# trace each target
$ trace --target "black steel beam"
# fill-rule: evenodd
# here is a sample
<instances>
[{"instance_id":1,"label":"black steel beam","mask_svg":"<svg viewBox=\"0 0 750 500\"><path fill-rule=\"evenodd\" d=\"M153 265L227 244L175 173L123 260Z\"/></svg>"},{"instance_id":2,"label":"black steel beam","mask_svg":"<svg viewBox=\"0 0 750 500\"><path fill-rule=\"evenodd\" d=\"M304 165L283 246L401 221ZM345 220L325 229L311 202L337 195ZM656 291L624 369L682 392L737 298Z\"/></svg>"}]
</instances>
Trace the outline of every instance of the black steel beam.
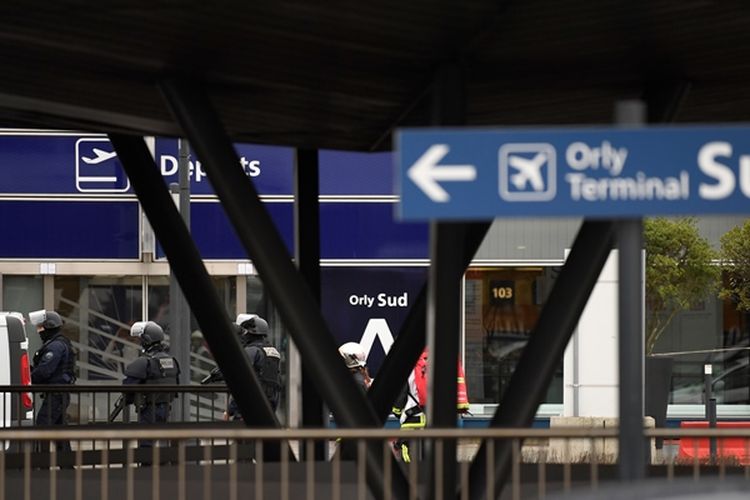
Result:
<instances>
[{"instance_id":1,"label":"black steel beam","mask_svg":"<svg viewBox=\"0 0 750 500\"><path fill-rule=\"evenodd\" d=\"M428 411L427 426L435 428L452 428L456 426L457 378L457 367L461 326L461 278L465 268L462 264L462 247L456 243L464 240L464 226L456 223L433 223L431 229L431 265L428 287L427 322L428 368ZM440 448L435 440L426 448L429 461L430 498L437 498L439 492L453 492L456 487L456 440L443 440Z\"/></svg>"},{"instance_id":2,"label":"black steel beam","mask_svg":"<svg viewBox=\"0 0 750 500\"><path fill-rule=\"evenodd\" d=\"M240 166L236 151L204 89L187 81L169 80L160 83L160 87L172 112L181 126L204 165L207 175L244 247L255 265L291 336L300 353L319 392L334 413L338 425L351 428L362 427L375 427L380 425L371 406L340 358L335 342L322 317L314 296L294 266L285 245L252 184ZM367 482L374 496L379 497L387 486L383 475L383 447L373 442L366 452ZM408 486L402 470L393 463L392 493L398 498L408 497Z\"/></svg>"},{"instance_id":3,"label":"black steel beam","mask_svg":"<svg viewBox=\"0 0 750 500\"><path fill-rule=\"evenodd\" d=\"M619 220L617 237L618 253L618 319L619 413L618 466L621 480L626 482L640 480L645 477L648 450L643 432L644 404L644 346L642 277L643 223L641 218ZM643 101L637 100L619 101L615 108L615 120L618 125L633 128L643 126L646 120L646 107ZM660 99L664 104L668 99ZM670 108L665 104L665 109Z\"/></svg>"},{"instance_id":4,"label":"black steel beam","mask_svg":"<svg viewBox=\"0 0 750 500\"><path fill-rule=\"evenodd\" d=\"M644 404L643 368L644 364L642 271L643 227L642 219L625 219L618 222L618 295L619 323L618 339L619 385L619 410L618 467L621 481L637 481L643 479L646 473L648 446L643 432Z\"/></svg>"},{"instance_id":5,"label":"black steel beam","mask_svg":"<svg viewBox=\"0 0 750 500\"><path fill-rule=\"evenodd\" d=\"M156 235L164 251L186 299L225 378L227 385L235 398L246 425L256 427L279 428L279 423L266 397L259 380L244 352L238 338L233 332L229 319L192 238L144 142L141 137L116 134L110 134L109 138ZM268 448L269 459L278 459L279 449L275 446L275 451Z\"/></svg>"},{"instance_id":6,"label":"black steel beam","mask_svg":"<svg viewBox=\"0 0 750 500\"><path fill-rule=\"evenodd\" d=\"M523 428L530 426L539 405L542 401L595 284L613 246L615 234L615 223L610 221L587 221L581 226L567 260L560 273L517 365L505 394L490 424L491 427ZM470 494L472 499L488 498L487 482L491 480L495 498L500 495L511 464L512 444L509 440L495 443L494 469L488 478L487 465L486 442L481 445L470 468Z\"/></svg>"},{"instance_id":7,"label":"black steel beam","mask_svg":"<svg viewBox=\"0 0 750 500\"><path fill-rule=\"evenodd\" d=\"M392 347L381 365L378 374L368 392L368 397L379 420L384 422L391 410L393 402L405 384L409 374L413 368L426 343L426 303L427 285L425 284L417 295L399 332ZM461 275L465 271L485 237L491 225L488 221L480 223L467 223L463 240L462 269Z\"/></svg>"},{"instance_id":8,"label":"black steel beam","mask_svg":"<svg viewBox=\"0 0 750 500\"><path fill-rule=\"evenodd\" d=\"M300 273L308 285L317 303L320 307L321 293L320 245L319 184L319 158L317 150L297 149L294 173L294 190L295 196L294 213L295 259ZM302 427L321 428L325 427L323 402L314 385L313 378L308 372L307 364L303 360L301 385L302 399ZM314 456L316 460L324 460L326 456L326 445L321 441L315 444Z\"/></svg>"},{"instance_id":9,"label":"black steel beam","mask_svg":"<svg viewBox=\"0 0 750 500\"><path fill-rule=\"evenodd\" d=\"M664 79L649 82L644 90L642 99L647 104L647 119L648 123L667 123L675 120L680 109L687 99L693 83L683 79Z\"/></svg>"},{"instance_id":10,"label":"black steel beam","mask_svg":"<svg viewBox=\"0 0 750 500\"><path fill-rule=\"evenodd\" d=\"M466 227L459 223L432 222L430 228L430 254L431 264L428 284L427 307L428 381L428 411L427 426L439 428L453 428L456 424L457 367L461 324L461 278L466 268L463 264L463 246L455 244L464 240ZM431 124L438 126L459 126L465 122L465 99L464 76L461 66L450 61L441 65L437 71L432 91ZM453 492L456 488L456 440L432 441L426 448L428 465L428 475L431 479L428 484L428 498L439 498L442 492Z\"/></svg>"}]
</instances>

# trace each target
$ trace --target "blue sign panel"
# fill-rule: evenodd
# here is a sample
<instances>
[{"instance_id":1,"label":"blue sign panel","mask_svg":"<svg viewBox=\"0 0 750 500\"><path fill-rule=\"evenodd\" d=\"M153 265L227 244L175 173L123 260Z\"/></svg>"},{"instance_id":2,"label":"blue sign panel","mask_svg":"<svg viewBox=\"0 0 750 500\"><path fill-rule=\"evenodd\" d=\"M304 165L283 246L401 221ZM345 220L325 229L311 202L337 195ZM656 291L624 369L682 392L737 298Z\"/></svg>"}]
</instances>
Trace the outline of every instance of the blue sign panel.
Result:
<instances>
[{"instance_id":1,"label":"blue sign panel","mask_svg":"<svg viewBox=\"0 0 750 500\"><path fill-rule=\"evenodd\" d=\"M389 152L381 153L367 153L321 150L319 154L320 191L321 195L392 195L394 190L393 173L393 154Z\"/></svg>"},{"instance_id":2,"label":"blue sign panel","mask_svg":"<svg viewBox=\"0 0 750 500\"><path fill-rule=\"evenodd\" d=\"M0 201L0 224L5 232L0 249L0 258L29 259L139 259L139 215L137 203L125 201L109 202L83 201Z\"/></svg>"},{"instance_id":3,"label":"blue sign panel","mask_svg":"<svg viewBox=\"0 0 750 500\"><path fill-rule=\"evenodd\" d=\"M373 203L332 203L320 205L321 257L327 259L424 259L429 257L429 229L427 224L401 222L393 220L393 204Z\"/></svg>"},{"instance_id":4,"label":"blue sign panel","mask_svg":"<svg viewBox=\"0 0 750 500\"><path fill-rule=\"evenodd\" d=\"M277 147L260 145L236 144L235 149L239 157L240 164L248 177L253 181L256 191L263 195L291 195L293 191L292 177L293 179L294 150L290 148ZM173 139L156 138L155 156L161 173L167 183L178 182L178 141ZM194 151L190 155L190 174L191 184L190 188L192 194L215 194L208 180L205 169Z\"/></svg>"},{"instance_id":5,"label":"blue sign panel","mask_svg":"<svg viewBox=\"0 0 750 500\"><path fill-rule=\"evenodd\" d=\"M401 194L400 215L405 219L482 219L500 216L574 216L605 217L682 214L741 214L750 211L750 127L655 127L636 129L615 128L603 129L495 130L403 130L397 136L398 162L400 169Z\"/></svg>"},{"instance_id":6,"label":"blue sign panel","mask_svg":"<svg viewBox=\"0 0 750 500\"><path fill-rule=\"evenodd\" d=\"M100 173L105 177L112 177L113 168L109 159L95 164L97 157L94 148L104 151L111 151L111 145L77 143L81 137L75 135L61 134L59 135L0 135L0 193L15 194L50 194L79 193L77 186L77 166L82 165L83 189L101 187L101 183L87 181L85 177L92 177ZM115 192L121 192L122 184L115 180L110 184ZM91 164L80 159L78 152L90 160ZM101 172L96 172L96 167L103 167ZM92 139L102 140L101 136Z\"/></svg>"},{"instance_id":7,"label":"blue sign panel","mask_svg":"<svg viewBox=\"0 0 750 500\"><path fill-rule=\"evenodd\" d=\"M130 183L118 159L117 154L110 142L105 138L81 138L76 141L75 166L75 186L78 192L85 193L124 193L130 189Z\"/></svg>"},{"instance_id":8,"label":"blue sign panel","mask_svg":"<svg viewBox=\"0 0 750 500\"><path fill-rule=\"evenodd\" d=\"M339 344L351 341L359 342L364 348L367 355L367 364L371 375L376 376L377 370L398 334L414 301L427 278L428 268L325 268L321 269L321 306L323 315L331 332Z\"/></svg>"},{"instance_id":9,"label":"blue sign panel","mask_svg":"<svg viewBox=\"0 0 750 500\"><path fill-rule=\"evenodd\" d=\"M133 195L132 189L111 143L103 135L83 135L65 132L27 134L0 132L0 194L58 194ZM320 155L320 191L322 195L393 195L392 153L359 153L321 150ZM293 195L294 149L264 145L236 144L235 148L241 165L260 195ZM178 141L170 138L155 138L155 162L166 183L178 182ZM197 195L214 195L203 164L193 151L190 156L191 193Z\"/></svg>"},{"instance_id":10,"label":"blue sign panel","mask_svg":"<svg viewBox=\"0 0 750 500\"><path fill-rule=\"evenodd\" d=\"M219 203L191 203L191 228L192 236L202 257L206 259L232 259L243 260L249 258L223 208ZM293 206L289 203L269 203L265 206L286 244L291 256L293 255L293 241L292 237L293 217ZM164 257L163 251L158 248L157 257Z\"/></svg>"},{"instance_id":11,"label":"blue sign panel","mask_svg":"<svg viewBox=\"0 0 750 500\"><path fill-rule=\"evenodd\" d=\"M43 249L13 242L2 257L31 258L131 259L139 256L138 210L134 192L112 145L104 135L63 132L2 130L0 134L0 197L10 227L19 228L36 220L56 220L66 214L64 226L72 229L61 233L56 246ZM320 154L321 232L321 254L324 259L427 259L428 227L423 223L393 221L393 153L360 153L322 150ZM235 144L240 164L260 195L264 196L264 202L291 254L293 250L293 180L295 156L293 148ZM194 240L205 259L248 259L220 205L215 203L214 193L199 159L192 153L190 159L192 229ZM178 141L172 138L154 138L155 165L167 183L178 182ZM117 203L126 203L128 216L121 216ZM106 227L94 227L92 221L97 221ZM129 241L122 241L123 236L132 237ZM156 255L164 257L160 248Z\"/></svg>"},{"instance_id":12,"label":"blue sign panel","mask_svg":"<svg viewBox=\"0 0 750 500\"><path fill-rule=\"evenodd\" d=\"M375 203L333 203L321 205L321 259L426 259L428 255L428 228L426 224L394 221L392 215L393 209L391 204ZM220 259L243 260L248 257L221 205L217 203L195 203L191 203L191 229L193 238L203 259ZM294 254L293 217L293 203L265 203L266 207L286 245L290 255ZM164 258L162 248L157 248L157 258Z\"/></svg>"}]
</instances>

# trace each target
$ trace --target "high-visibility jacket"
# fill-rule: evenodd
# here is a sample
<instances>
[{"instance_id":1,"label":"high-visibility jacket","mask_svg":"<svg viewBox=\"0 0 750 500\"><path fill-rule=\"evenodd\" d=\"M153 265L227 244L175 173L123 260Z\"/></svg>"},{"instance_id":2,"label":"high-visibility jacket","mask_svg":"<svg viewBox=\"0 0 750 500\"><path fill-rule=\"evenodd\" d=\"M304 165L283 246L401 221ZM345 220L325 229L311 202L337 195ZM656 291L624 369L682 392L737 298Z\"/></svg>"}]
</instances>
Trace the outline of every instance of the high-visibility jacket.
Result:
<instances>
[{"instance_id":1,"label":"high-visibility jacket","mask_svg":"<svg viewBox=\"0 0 750 500\"><path fill-rule=\"evenodd\" d=\"M427 366L428 360L427 349L425 349L420 356L416 364L412 374L414 379L415 390L419 404L425 409L427 405ZM464 413L468 411L469 407L469 403L464 371L461 363L458 359L457 370L457 412Z\"/></svg>"}]
</instances>

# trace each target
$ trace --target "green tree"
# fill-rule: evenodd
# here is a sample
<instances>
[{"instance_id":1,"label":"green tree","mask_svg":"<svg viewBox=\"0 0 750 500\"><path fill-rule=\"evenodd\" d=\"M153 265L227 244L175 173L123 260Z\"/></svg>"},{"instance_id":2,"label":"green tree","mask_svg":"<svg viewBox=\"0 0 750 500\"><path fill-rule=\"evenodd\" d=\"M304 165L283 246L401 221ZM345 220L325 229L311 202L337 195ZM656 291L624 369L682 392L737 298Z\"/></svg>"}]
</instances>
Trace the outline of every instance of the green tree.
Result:
<instances>
[{"instance_id":1,"label":"green tree","mask_svg":"<svg viewBox=\"0 0 750 500\"><path fill-rule=\"evenodd\" d=\"M713 260L719 257L708 241L699 234L695 218L688 217L676 219L656 218L644 220L644 238L646 254L646 305L647 305L645 350L647 355L651 354L658 339L678 312L694 307L717 290L721 271L720 267L712 264Z\"/></svg>"},{"instance_id":2,"label":"green tree","mask_svg":"<svg viewBox=\"0 0 750 500\"><path fill-rule=\"evenodd\" d=\"M729 299L735 302L739 311L750 311L750 219L741 226L735 227L721 237L721 253L722 267L726 274L726 281L719 295L723 299Z\"/></svg>"}]
</instances>

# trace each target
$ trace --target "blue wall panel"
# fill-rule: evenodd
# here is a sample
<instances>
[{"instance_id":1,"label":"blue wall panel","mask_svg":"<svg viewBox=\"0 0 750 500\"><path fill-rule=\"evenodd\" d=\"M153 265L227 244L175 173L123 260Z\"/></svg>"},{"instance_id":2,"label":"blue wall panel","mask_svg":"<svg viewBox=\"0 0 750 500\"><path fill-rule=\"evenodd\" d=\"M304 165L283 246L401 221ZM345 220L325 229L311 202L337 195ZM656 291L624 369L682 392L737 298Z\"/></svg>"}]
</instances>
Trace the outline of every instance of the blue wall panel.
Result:
<instances>
[{"instance_id":1,"label":"blue wall panel","mask_svg":"<svg viewBox=\"0 0 750 500\"><path fill-rule=\"evenodd\" d=\"M393 204L383 203L358 204L353 203L330 203L321 205L321 255L327 259L407 259L428 258L429 227L427 223L400 223L393 219Z\"/></svg>"},{"instance_id":2,"label":"blue wall panel","mask_svg":"<svg viewBox=\"0 0 750 500\"><path fill-rule=\"evenodd\" d=\"M4 237L0 249L0 258L39 259L139 259L138 236L138 205L134 202L30 201L0 201L0 225L4 231Z\"/></svg>"},{"instance_id":3,"label":"blue wall panel","mask_svg":"<svg viewBox=\"0 0 750 500\"><path fill-rule=\"evenodd\" d=\"M201 255L204 259L245 259L249 258L241 244L222 206L218 203L191 203L191 229L194 241L196 241ZM287 203L274 203L265 205L277 228L281 228L284 241L290 253L290 259L293 254L293 241L292 237L293 217L292 205ZM163 256L163 252L159 251L159 257Z\"/></svg>"},{"instance_id":4,"label":"blue wall panel","mask_svg":"<svg viewBox=\"0 0 750 500\"><path fill-rule=\"evenodd\" d=\"M321 257L325 259L423 259L428 257L428 225L424 223L399 223L392 219L393 205L388 203L328 203L321 205ZM193 237L204 259L248 259L247 255L240 243L221 205L217 203L192 203L191 208L191 224ZM266 207L280 232L291 257L294 251L293 226L293 203L265 203ZM157 257L163 257L163 252L158 248Z\"/></svg>"}]
</instances>

